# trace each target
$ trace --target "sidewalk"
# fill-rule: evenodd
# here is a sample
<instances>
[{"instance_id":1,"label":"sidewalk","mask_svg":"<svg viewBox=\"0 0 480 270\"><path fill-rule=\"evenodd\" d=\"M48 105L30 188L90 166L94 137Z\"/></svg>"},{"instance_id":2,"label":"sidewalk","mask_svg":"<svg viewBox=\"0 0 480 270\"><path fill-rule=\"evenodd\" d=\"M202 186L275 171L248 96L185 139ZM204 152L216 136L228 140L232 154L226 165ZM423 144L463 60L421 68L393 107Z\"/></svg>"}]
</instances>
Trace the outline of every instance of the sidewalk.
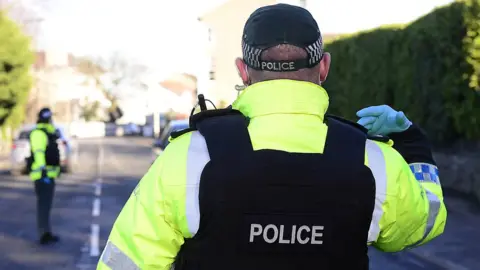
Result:
<instances>
[{"instance_id":1,"label":"sidewalk","mask_svg":"<svg viewBox=\"0 0 480 270\"><path fill-rule=\"evenodd\" d=\"M11 149L11 144L1 138L1 133L0 136L0 174L3 174L3 172L9 170L10 166L9 156Z\"/></svg>"},{"instance_id":2,"label":"sidewalk","mask_svg":"<svg viewBox=\"0 0 480 270\"><path fill-rule=\"evenodd\" d=\"M10 164L8 155L4 154L1 154L0 152L0 172L8 170L10 166Z\"/></svg>"}]
</instances>

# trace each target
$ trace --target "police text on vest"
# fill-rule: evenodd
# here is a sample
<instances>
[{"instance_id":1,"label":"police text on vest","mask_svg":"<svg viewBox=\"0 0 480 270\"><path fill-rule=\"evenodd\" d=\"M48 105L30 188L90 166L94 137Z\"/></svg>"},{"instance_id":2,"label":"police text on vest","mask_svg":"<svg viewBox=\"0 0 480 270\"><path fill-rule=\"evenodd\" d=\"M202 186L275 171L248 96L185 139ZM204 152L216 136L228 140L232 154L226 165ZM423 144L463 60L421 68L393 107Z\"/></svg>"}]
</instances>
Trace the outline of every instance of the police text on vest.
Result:
<instances>
[{"instance_id":1,"label":"police text on vest","mask_svg":"<svg viewBox=\"0 0 480 270\"><path fill-rule=\"evenodd\" d=\"M249 242L254 242L259 239L263 238L263 241L270 244L276 243L285 244L308 244L319 245L323 244L322 238L323 234L324 226L308 226L304 225L300 226L294 225L290 227L285 227L285 225L279 225L269 224L264 227L259 224L251 224Z\"/></svg>"}]
</instances>

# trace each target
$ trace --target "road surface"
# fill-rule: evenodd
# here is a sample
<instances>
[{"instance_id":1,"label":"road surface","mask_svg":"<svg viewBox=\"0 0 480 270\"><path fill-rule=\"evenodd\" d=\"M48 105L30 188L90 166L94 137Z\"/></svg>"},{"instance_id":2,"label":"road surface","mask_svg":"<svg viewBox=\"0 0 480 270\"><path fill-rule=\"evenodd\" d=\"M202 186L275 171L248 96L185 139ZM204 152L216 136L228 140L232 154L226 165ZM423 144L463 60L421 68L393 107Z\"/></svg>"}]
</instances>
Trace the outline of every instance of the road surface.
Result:
<instances>
[{"instance_id":1,"label":"road surface","mask_svg":"<svg viewBox=\"0 0 480 270\"><path fill-rule=\"evenodd\" d=\"M35 199L32 186L27 177L12 177L5 173L0 175L0 263L1 270L25 270L94 269L100 253L104 246L112 225L121 208L141 177L149 167L151 156L149 140L140 138L106 138L80 141L79 159L81 166L72 174L64 175L57 183L57 190L52 218L55 231L61 238L61 242L51 247L40 247L36 244L35 215ZM454 197L448 197L446 200L450 211L445 235L425 246L409 251L396 254L384 254L371 249L371 270L432 270L443 269L462 270L469 269L476 270L480 268L480 211L475 206Z\"/></svg>"}]
</instances>

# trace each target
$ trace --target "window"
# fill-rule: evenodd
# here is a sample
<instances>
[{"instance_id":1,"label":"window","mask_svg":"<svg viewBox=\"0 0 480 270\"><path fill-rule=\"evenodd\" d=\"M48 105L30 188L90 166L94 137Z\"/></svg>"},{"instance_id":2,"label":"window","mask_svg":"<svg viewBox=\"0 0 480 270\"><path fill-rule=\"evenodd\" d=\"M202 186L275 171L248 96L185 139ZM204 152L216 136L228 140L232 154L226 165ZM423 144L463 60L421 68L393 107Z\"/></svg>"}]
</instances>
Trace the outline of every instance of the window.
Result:
<instances>
[{"instance_id":1,"label":"window","mask_svg":"<svg viewBox=\"0 0 480 270\"><path fill-rule=\"evenodd\" d=\"M214 29L210 28L208 28L208 45L211 49L212 48L214 47L216 42L216 38Z\"/></svg>"},{"instance_id":2,"label":"window","mask_svg":"<svg viewBox=\"0 0 480 270\"><path fill-rule=\"evenodd\" d=\"M211 43L213 40L213 35L212 30L210 27L208 30L208 39Z\"/></svg>"},{"instance_id":3,"label":"window","mask_svg":"<svg viewBox=\"0 0 480 270\"><path fill-rule=\"evenodd\" d=\"M209 75L210 80L215 80L215 76L216 64L216 59L217 58L213 57L211 59L211 66L210 70Z\"/></svg>"}]
</instances>

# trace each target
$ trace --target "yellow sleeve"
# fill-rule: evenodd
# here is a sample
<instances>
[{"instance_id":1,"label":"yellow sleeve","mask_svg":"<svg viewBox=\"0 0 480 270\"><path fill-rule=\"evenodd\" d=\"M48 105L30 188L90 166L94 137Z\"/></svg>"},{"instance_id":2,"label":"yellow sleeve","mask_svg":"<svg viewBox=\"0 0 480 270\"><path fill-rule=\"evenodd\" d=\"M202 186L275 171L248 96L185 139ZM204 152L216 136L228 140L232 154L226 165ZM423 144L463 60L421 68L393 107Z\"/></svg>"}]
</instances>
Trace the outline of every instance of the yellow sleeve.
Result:
<instances>
[{"instance_id":1,"label":"yellow sleeve","mask_svg":"<svg viewBox=\"0 0 480 270\"><path fill-rule=\"evenodd\" d=\"M371 229L377 227L378 233L372 240L373 246L382 251L389 252L395 252L425 244L443 233L446 222L447 214L442 191L438 176L438 168L430 164L407 164L401 155L389 145L375 141L379 151L376 156L377 160L369 160L369 168L377 167L381 172L380 166L384 166L384 180L379 179L376 175L377 189L376 207ZM377 171L377 175L383 174L378 172Z\"/></svg>"},{"instance_id":2,"label":"yellow sleeve","mask_svg":"<svg viewBox=\"0 0 480 270\"><path fill-rule=\"evenodd\" d=\"M44 131L43 131L36 129L31 132L30 136L30 140L31 150L34 156L34 164L33 164L31 169L33 170L37 170L43 167L45 167L46 163L45 157L45 153L48 143L48 138Z\"/></svg>"},{"instance_id":3,"label":"yellow sleeve","mask_svg":"<svg viewBox=\"0 0 480 270\"><path fill-rule=\"evenodd\" d=\"M184 241L183 235L178 228L169 200L169 193L175 192L164 185L165 178L173 182L175 177L166 167L172 163L180 161L171 151L166 151L158 158L136 187L116 220L104 250L97 266L97 270L115 269L140 269L145 270L154 269L163 270L170 269L179 250Z\"/></svg>"}]
</instances>

